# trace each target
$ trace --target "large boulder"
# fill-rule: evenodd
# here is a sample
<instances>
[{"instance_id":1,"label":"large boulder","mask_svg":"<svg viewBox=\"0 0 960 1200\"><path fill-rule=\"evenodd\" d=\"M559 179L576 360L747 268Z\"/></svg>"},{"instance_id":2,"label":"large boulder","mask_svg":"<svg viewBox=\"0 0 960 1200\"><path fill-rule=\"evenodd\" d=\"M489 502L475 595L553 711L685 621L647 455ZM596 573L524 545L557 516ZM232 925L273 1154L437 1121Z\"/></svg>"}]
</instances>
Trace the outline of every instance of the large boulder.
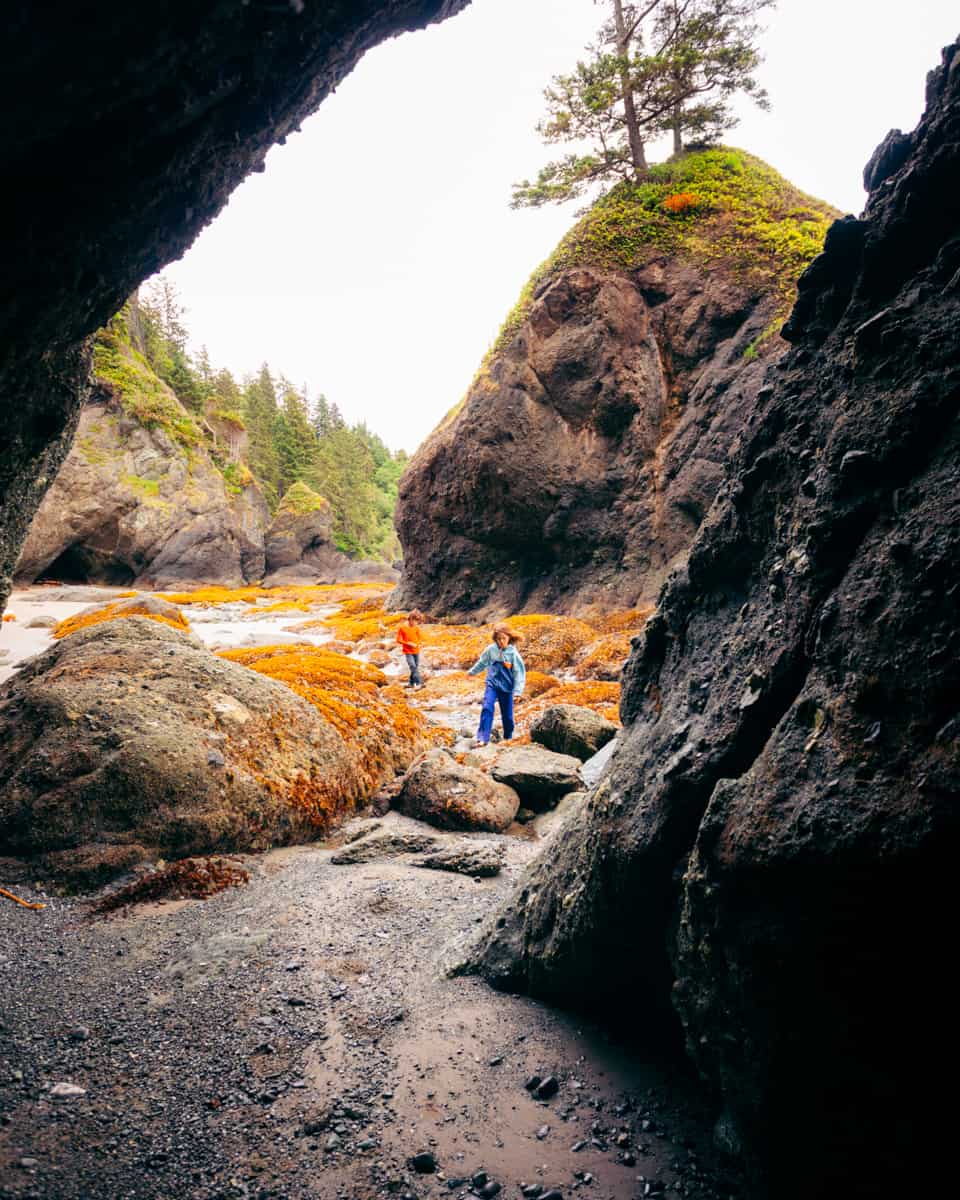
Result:
<instances>
[{"instance_id":1,"label":"large boulder","mask_svg":"<svg viewBox=\"0 0 960 1200\"><path fill-rule=\"evenodd\" d=\"M333 513L329 502L301 481L291 486L284 495L265 537L265 551L266 571L269 575L287 568L300 566L304 559L323 551L333 549L332 542Z\"/></svg>"},{"instance_id":2,"label":"large boulder","mask_svg":"<svg viewBox=\"0 0 960 1200\"><path fill-rule=\"evenodd\" d=\"M282 684L215 656L191 635L147 616L129 616L80 629L25 665L0 690L0 854L41 859L47 876L75 875L81 859L92 877L112 864L119 868L151 854L175 857L219 851L255 849L318 837L359 799L353 750L310 704Z\"/></svg>"},{"instance_id":3,"label":"large boulder","mask_svg":"<svg viewBox=\"0 0 960 1200\"><path fill-rule=\"evenodd\" d=\"M524 806L537 810L553 807L565 793L578 790L582 786L579 774L580 759L571 755L558 753L533 744L509 748L500 754L491 770L494 779L509 786L519 795Z\"/></svg>"},{"instance_id":4,"label":"large boulder","mask_svg":"<svg viewBox=\"0 0 960 1200\"><path fill-rule=\"evenodd\" d=\"M787 331L796 349L769 370L726 480L694 543L686 567L670 579L624 673L622 740L608 773L484 934L474 963L490 980L564 1002L624 1009L646 1032L682 1029L696 1065L722 1098L724 1143L745 1153L754 1195L779 1199L935 1191L946 1160L942 1101L931 1077L953 1029L954 864L960 835L960 747L957 582L960 572L960 197L960 45L953 45L928 83L928 108L902 165L880 180L861 221L839 221L806 276Z\"/></svg>"},{"instance_id":5,"label":"large boulder","mask_svg":"<svg viewBox=\"0 0 960 1200\"><path fill-rule=\"evenodd\" d=\"M388 564L371 560L353 560L336 548L332 538L333 516L329 502L300 481L288 489L266 534L265 544L266 574L263 582L266 587L286 585L369 581L397 583L398 572Z\"/></svg>"},{"instance_id":6,"label":"large boulder","mask_svg":"<svg viewBox=\"0 0 960 1200\"><path fill-rule=\"evenodd\" d=\"M479 769L458 763L449 753L438 749L423 755L407 772L397 799L397 807L408 816L417 818L442 829L502 832L514 821L520 805L519 797L512 788L492 780Z\"/></svg>"},{"instance_id":7,"label":"large boulder","mask_svg":"<svg viewBox=\"0 0 960 1200\"><path fill-rule=\"evenodd\" d=\"M618 726L592 710L581 706L560 704L549 707L529 727L531 740L559 754L571 755L582 761L589 759L617 735Z\"/></svg>"},{"instance_id":8,"label":"large boulder","mask_svg":"<svg viewBox=\"0 0 960 1200\"><path fill-rule=\"evenodd\" d=\"M393 603L473 619L510 614L640 607L652 602L668 572L685 554L720 484L728 456L745 428L767 361L787 348L776 332L786 297L802 267L819 249L832 209L798 192L762 163L736 151L707 151L695 158L713 200L679 224L664 213L670 185L652 181L640 202L628 192L601 200L565 238L546 267L530 283L462 403L420 447L401 481L395 522L403 546L404 576ZM789 237L794 252L775 263L769 242ZM680 181L687 166L678 163L676 191L687 190Z\"/></svg>"}]
</instances>

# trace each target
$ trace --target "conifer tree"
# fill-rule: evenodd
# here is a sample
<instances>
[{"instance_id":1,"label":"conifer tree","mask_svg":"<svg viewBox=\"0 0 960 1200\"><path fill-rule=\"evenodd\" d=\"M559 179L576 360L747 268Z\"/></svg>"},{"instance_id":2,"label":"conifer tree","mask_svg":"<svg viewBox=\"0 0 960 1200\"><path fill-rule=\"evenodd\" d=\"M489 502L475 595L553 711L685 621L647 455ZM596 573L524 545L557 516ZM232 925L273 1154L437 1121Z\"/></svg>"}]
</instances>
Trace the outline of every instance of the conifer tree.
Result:
<instances>
[{"instance_id":1,"label":"conifer tree","mask_svg":"<svg viewBox=\"0 0 960 1200\"><path fill-rule=\"evenodd\" d=\"M254 378L247 380L243 393L243 414L249 437L248 461L250 468L260 483L271 509L275 509L281 493L281 476L280 459L275 440L278 412L277 398L274 384L268 365L264 362L258 375Z\"/></svg>"},{"instance_id":2,"label":"conifer tree","mask_svg":"<svg viewBox=\"0 0 960 1200\"><path fill-rule=\"evenodd\" d=\"M534 207L578 197L598 182L639 181L647 171L646 142L668 132L672 134L674 154L680 154L686 141L712 142L736 123L729 102L739 92L747 93L763 108L769 103L754 74L761 61L756 44L759 28L754 18L775 0L615 0L599 0L610 12L586 61L579 61L571 74L556 76L544 93L549 114L537 127L547 144L574 143L580 148L543 168L534 182L525 180L513 188L512 207Z\"/></svg>"}]
</instances>

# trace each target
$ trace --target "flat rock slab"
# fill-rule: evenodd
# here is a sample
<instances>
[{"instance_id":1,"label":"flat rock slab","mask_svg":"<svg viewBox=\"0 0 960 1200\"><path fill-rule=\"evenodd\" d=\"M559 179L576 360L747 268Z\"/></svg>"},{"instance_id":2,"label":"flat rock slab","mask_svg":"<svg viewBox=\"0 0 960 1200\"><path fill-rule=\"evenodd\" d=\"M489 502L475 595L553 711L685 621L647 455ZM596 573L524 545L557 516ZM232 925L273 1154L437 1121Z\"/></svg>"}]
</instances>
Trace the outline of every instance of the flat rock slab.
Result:
<instances>
[{"instance_id":1,"label":"flat rock slab","mask_svg":"<svg viewBox=\"0 0 960 1200\"><path fill-rule=\"evenodd\" d=\"M355 865L384 858L413 853L418 853L432 849L438 845L438 838L428 835L394 833L364 835L332 856L330 861L335 865Z\"/></svg>"},{"instance_id":2,"label":"flat rock slab","mask_svg":"<svg viewBox=\"0 0 960 1200\"><path fill-rule=\"evenodd\" d=\"M541 809L553 806L561 796L582 787L579 771L581 761L573 756L556 753L538 745L512 747L501 754L490 772L494 779L514 789L526 807Z\"/></svg>"},{"instance_id":3,"label":"flat rock slab","mask_svg":"<svg viewBox=\"0 0 960 1200\"><path fill-rule=\"evenodd\" d=\"M450 846L416 860L414 865L425 868L453 872L475 877L493 877L501 872L506 856L504 846L459 844Z\"/></svg>"}]
</instances>

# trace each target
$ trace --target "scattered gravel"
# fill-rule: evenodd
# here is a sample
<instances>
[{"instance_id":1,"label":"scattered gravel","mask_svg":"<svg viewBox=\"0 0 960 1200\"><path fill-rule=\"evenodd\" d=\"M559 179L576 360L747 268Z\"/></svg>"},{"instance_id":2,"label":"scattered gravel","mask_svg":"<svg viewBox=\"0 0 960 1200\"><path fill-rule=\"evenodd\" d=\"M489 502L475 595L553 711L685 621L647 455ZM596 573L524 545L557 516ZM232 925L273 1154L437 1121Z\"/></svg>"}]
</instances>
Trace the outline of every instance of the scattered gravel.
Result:
<instances>
[{"instance_id":1,"label":"scattered gravel","mask_svg":"<svg viewBox=\"0 0 960 1200\"><path fill-rule=\"evenodd\" d=\"M52 897L19 883L19 895L48 904L37 912L0 900L0 1197L7 1200L394 1200L463 1197L623 1200L670 1191L703 1200L740 1196L736 1181L718 1174L708 1126L685 1072L643 1061L593 1027L524 998L496 994L476 979L443 979L438 966L449 944L466 935L513 885L521 869L544 842L485 834L476 841L500 843L505 862L500 874L483 880L390 858L345 868L332 865L333 846L296 847L245 860L251 882L205 901L179 901L93 918L87 901ZM433 834L417 822L389 813L381 832L398 836Z\"/></svg>"}]
</instances>

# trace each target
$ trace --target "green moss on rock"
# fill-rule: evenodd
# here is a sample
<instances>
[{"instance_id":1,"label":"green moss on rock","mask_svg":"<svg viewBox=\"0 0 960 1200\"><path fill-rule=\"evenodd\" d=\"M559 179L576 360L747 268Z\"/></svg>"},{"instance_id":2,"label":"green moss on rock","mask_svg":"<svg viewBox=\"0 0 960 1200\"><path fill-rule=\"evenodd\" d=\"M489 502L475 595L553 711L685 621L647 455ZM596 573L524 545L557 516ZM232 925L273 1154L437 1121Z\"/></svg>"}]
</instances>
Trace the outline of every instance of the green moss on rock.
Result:
<instances>
[{"instance_id":1,"label":"green moss on rock","mask_svg":"<svg viewBox=\"0 0 960 1200\"><path fill-rule=\"evenodd\" d=\"M201 430L182 406L168 386L158 378L142 353L132 343L127 322L127 305L97 334L94 349L94 374L115 396L126 413L148 428L162 428L172 440L188 450L201 444L203 440Z\"/></svg>"},{"instance_id":2,"label":"green moss on rock","mask_svg":"<svg viewBox=\"0 0 960 1200\"><path fill-rule=\"evenodd\" d=\"M290 487L282 498L278 510L278 516L283 513L299 516L329 508L329 502L302 482L297 482Z\"/></svg>"},{"instance_id":3,"label":"green moss on rock","mask_svg":"<svg viewBox=\"0 0 960 1200\"><path fill-rule=\"evenodd\" d=\"M798 277L822 248L827 229L840 212L798 190L764 162L741 150L717 148L687 154L681 159L651 167L647 179L639 185L620 184L596 202L532 276L505 321L488 357L502 350L516 334L532 307L534 294L544 281L570 267L585 266L611 270L632 270L665 253L694 262L779 298L778 311L785 316L793 301Z\"/></svg>"}]
</instances>

